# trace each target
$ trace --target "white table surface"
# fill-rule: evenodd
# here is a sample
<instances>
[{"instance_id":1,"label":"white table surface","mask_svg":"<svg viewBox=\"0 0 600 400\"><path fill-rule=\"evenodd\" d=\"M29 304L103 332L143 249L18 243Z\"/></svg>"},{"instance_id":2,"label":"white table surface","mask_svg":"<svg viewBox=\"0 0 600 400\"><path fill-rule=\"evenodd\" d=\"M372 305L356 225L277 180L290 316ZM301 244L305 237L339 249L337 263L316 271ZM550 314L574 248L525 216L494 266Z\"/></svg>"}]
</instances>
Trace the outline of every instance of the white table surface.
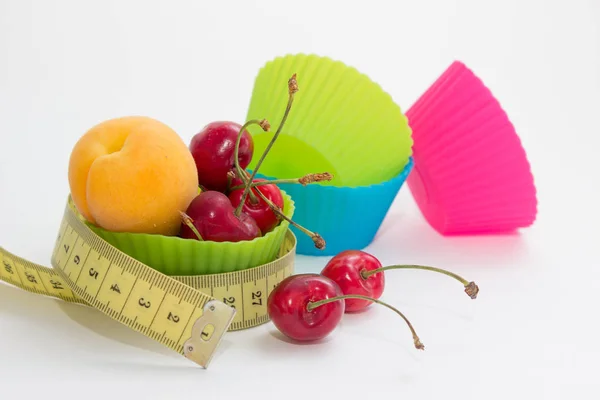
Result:
<instances>
[{"instance_id":1,"label":"white table surface","mask_svg":"<svg viewBox=\"0 0 600 400\"><path fill-rule=\"evenodd\" d=\"M538 222L518 235L452 238L441 237L424 222L406 186L402 189L370 250L385 263L421 263L445 267L478 282L482 292L476 301L468 299L455 281L419 270L389 272L384 299L406 311L426 346L425 352L415 351L404 323L386 308L374 307L364 314L347 316L327 341L312 345L294 345L281 340L272 324L227 335L209 369L205 371L94 310L37 296L0 283L0 398L125 399L233 398L246 400L271 398L468 399L599 399L597 307L600 303L598 158L600 94L600 4L596 1L450 1L278 2L39 1L7 0L0 2L0 245L32 261L48 265L68 188L66 173L71 146L90 125L119 115L146 114L171 124L187 142L199 128L213 119L243 120L256 71L269 59L289 52L313 52L345 61L378 80L405 110L454 59L462 60L479 75L501 101L518 130L533 167L540 200ZM320 270L328 258L297 257L297 272Z\"/></svg>"}]
</instances>

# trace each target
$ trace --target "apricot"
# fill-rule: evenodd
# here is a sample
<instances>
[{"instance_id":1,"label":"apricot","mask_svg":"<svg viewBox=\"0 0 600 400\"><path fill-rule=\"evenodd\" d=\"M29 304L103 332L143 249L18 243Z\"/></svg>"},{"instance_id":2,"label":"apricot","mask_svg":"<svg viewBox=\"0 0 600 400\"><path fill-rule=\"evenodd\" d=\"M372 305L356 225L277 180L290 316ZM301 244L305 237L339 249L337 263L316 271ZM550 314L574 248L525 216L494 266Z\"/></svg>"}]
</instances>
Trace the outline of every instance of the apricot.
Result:
<instances>
[{"instance_id":1,"label":"apricot","mask_svg":"<svg viewBox=\"0 0 600 400\"><path fill-rule=\"evenodd\" d=\"M198 192L198 177L194 160L187 146L173 129L161 122L148 117L130 116L107 120L92 127L75 144L70 157L68 174L71 196L76 207L86 220L104 229L115 232L146 233L172 236L178 234L180 227L180 211L185 211Z\"/></svg>"}]
</instances>

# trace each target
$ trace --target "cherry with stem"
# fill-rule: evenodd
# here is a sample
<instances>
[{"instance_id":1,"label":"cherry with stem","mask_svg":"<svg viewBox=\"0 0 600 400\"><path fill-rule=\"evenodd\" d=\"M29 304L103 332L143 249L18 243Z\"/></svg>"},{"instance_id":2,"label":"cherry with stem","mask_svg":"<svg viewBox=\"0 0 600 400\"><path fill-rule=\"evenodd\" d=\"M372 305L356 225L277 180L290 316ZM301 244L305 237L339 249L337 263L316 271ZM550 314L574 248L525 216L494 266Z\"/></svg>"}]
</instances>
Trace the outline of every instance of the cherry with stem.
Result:
<instances>
[{"instance_id":1,"label":"cherry with stem","mask_svg":"<svg viewBox=\"0 0 600 400\"><path fill-rule=\"evenodd\" d=\"M410 321L408 319L403 313L396 308L378 299L371 298L367 296L357 295L343 295L329 298L308 303L307 310L310 311L320 306L333 302L341 300L352 299L358 299L362 300L371 301L386 307L390 309L396 313L405 321L409 328L413 337L413 341L415 348L420 350L424 350L424 346L422 343Z\"/></svg>"},{"instance_id":2,"label":"cherry with stem","mask_svg":"<svg viewBox=\"0 0 600 400\"><path fill-rule=\"evenodd\" d=\"M235 166L234 153L236 140L239 141L237 157L241 167L246 168L253 157L254 151L254 145L253 140L248 131L243 131L242 137L238 139L241 124L231 121L213 121L205 126L196 134L192 138L188 147L196 166L199 186L203 186L207 189L226 192L228 180L227 175Z\"/></svg>"},{"instance_id":3,"label":"cherry with stem","mask_svg":"<svg viewBox=\"0 0 600 400\"><path fill-rule=\"evenodd\" d=\"M433 271L449 276L461 282L465 288L465 292L474 300L480 290L474 282L469 282L456 274L439 268L417 265L391 265L387 267L382 266L381 262L373 255L361 250L344 250L330 259L320 273L336 282L342 290L343 294L350 294L368 296L374 298L380 298L385 288L385 271L393 269L417 269ZM345 312L349 313L359 311L369 306L372 302L359 299L347 299Z\"/></svg>"},{"instance_id":4,"label":"cherry with stem","mask_svg":"<svg viewBox=\"0 0 600 400\"><path fill-rule=\"evenodd\" d=\"M240 167L236 160L236 171L238 176L244 183L244 190L239 203L234 212L235 216L241 214L247 195L253 196L253 180L257 173L260 166L279 135L289 114L293 101L295 92L299 91L295 73L288 81L288 87L289 99L281 122L277 130L259 160L251 175L248 177L246 171ZM278 217L284 219L310 237L313 241L318 249L324 249L326 244L325 240L317 233L312 232L295 222L284 214L279 207L271 201L257 188L256 193L269 207ZM325 173L321 174L313 174L298 179L298 183L305 184L318 179L331 179L331 174ZM241 134L247 125L258 124L266 131L270 130L270 125L266 119L261 120L252 120L247 122L240 131L237 139L241 138ZM236 152L239 143L239 139L236 143ZM273 180L267 183L272 184Z\"/></svg>"},{"instance_id":5,"label":"cherry with stem","mask_svg":"<svg viewBox=\"0 0 600 400\"><path fill-rule=\"evenodd\" d=\"M288 81L288 89L289 99L281 122L276 132L267 146L256 165L249 179L250 184L252 182L266 156L274 144L280 133L290 112L294 98L294 94L299 90L295 72ZM247 183L242 196L241 201L236 210L236 214L241 211L246 198L250 192L250 185ZM240 171L237 172L241 175ZM241 179L245 179L242 176Z\"/></svg>"},{"instance_id":6,"label":"cherry with stem","mask_svg":"<svg viewBox=\"0 0 600 400\"><path fill-rule=\"evenodd\" d=\"M191 202L183 215L179 236L184 239L188 239L201 240L215 242L231 242L250 241L261 236L261 231L255 220L249 215L243 212L238 216L233 215L235 208L226 194L216 190L208 190L197 195Z\"/></svg>"},{"instance_id":7,"label":"cherry with stem","mask_svg":"<svg viewBox=\"0 0 600 400\"><path fill-rule=\"evenodd\" d=\"M351 299L356 299L374 301L392 310L402 317L408 326L412 334L414 346L418 349L423 350L423 345L409 320L397 309L382 301L366 296L345 294L337 283L328 277L315 273L304 273L289 276L276 285L269 295L267 301L267 311L270 318L277 329L288 337L298 341L310 341L319 340L330 334L340 322L345 311L345 303Z\"/></svg>"}]
</instances>

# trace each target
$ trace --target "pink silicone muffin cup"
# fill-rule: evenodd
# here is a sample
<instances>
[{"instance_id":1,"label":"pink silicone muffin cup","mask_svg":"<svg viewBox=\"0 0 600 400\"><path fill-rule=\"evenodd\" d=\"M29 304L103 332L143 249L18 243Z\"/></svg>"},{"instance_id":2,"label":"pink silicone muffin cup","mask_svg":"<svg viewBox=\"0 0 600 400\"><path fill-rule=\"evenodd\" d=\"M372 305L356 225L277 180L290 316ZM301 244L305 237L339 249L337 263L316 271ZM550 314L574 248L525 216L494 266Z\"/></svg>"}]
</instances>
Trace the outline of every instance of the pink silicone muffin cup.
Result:
<instances>
[{"instance_id":1,"label":"pink silicone muffin cup","mask_svg":"<svg viewBox=\"0 0 600 400\"><path fill-rule=\"evenodd\" d=\"M461 62L456 61L437 79L406 113L413 132L414 169L406 181L424 217L433 228L444 235L459 234L496 233L511 231L529 226L535 221L537 212L536 190L530 166L520 140L511 122L497 100L477 76Z\"/></svg>"}]
</instances>

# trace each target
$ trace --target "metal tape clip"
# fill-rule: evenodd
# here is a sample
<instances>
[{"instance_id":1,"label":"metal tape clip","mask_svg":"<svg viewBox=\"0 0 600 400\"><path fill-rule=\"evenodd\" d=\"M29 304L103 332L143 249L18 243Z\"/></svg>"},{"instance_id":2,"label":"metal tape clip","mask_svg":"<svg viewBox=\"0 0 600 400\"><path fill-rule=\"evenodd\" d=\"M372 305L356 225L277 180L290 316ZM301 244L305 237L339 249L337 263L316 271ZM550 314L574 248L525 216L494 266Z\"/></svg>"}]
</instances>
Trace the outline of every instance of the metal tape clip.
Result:
<instances>
[{"instance_id":1,"label":"metal tape clip","mask_svg":"<svg viewBox=\"0 0 600 400\"><path fill-rule=\"evenodd\" d=\"M184 344L184 353L185 357L195 362L201 366L207 368L217 347L226 331L227 331L235 316L236 310L217 300L210 300L204 306L202 316L195 321L192 329L191 336Z\"/></svg>"}]
</instances>

